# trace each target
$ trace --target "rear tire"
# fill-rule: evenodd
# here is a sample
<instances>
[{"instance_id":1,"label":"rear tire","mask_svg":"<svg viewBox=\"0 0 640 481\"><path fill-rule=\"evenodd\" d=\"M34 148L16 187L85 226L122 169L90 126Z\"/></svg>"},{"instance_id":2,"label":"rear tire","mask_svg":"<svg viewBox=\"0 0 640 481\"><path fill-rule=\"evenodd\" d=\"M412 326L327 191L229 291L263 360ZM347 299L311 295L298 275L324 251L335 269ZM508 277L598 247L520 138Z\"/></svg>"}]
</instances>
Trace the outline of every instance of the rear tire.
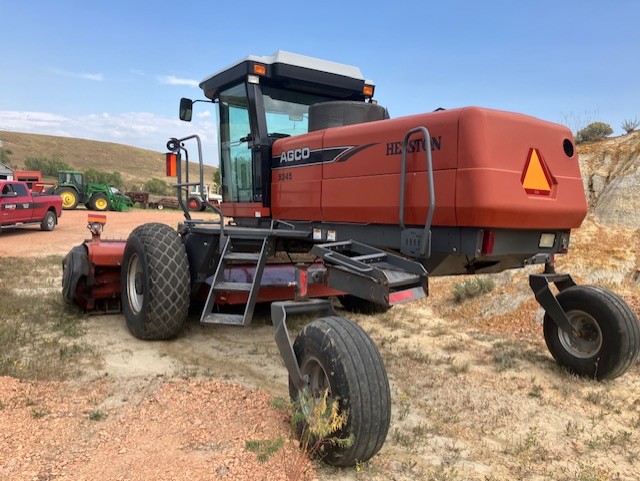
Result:
<instances>
[{"instance_id":1,"label":"rear tire","mask_svg":"<svg viewBox=\"0 0 640 481\"><path fill-rule=\"evenodd\" d=\"M196 197L190 197L187 202L187 206L189 211L196 212L201 211L203 206L202 200Z\"/></svg>"},{"instance_id":2,"label":"rear tire","mask_svg":"<svg viewBox=\"0 0 640 481\"><path fill-rule=\"evenodd\" d=\"M174 229L164 224L150 223L138 227L129 235L124 252L121 277L122 303L127 325L131 333L137 338L147 340L163 340L170 339L178 335L187 317L190 297L190 280L188 260L185 248Z\"/></svg>"},{"instance_id":3,"label":"rear tire","mask_svg":"<svg viewBox=\"0 0 640 481\"><path fill-rule=\"evenodd\" d=\"M52 231L54 230L57 223L57 217L55 213L51 211L48 211L45 215L41 222L41 230L46 231Z\"/></svg>"},{"instance_id":4,"label":"rear tire","mask_svg":"<svg viewBox=\"0 0 640 481\"><path fill-rule=\"evenodd\" d=\"M110 203L107 197L104 193L97 193L91 196L89 203L91 210L100 211L108 211L110 207Z\"/></svg>"},{"instance_id":5,"label":"rear tire","mask_svg":"<svg viewBox=\"0 0 640 481\"><path fill-rule=\"evenodd\" d=\"M79 201L79 196L77 192L73 189L68 187L63 187L54 192L62 198L62 208L66 210L70 210L75 209Z\"/></svg>"},{"instance_id":6,"label":"rear tire","mask_svg":"<svg viewBox=\"0 0 640 481\"><path fill-rule=\"evenodd\" d=\"M298 335L293 346L303 376L309 376L310 391L313 396L321 396L327 388L331 399L338 400L340 412L348 412L347 425L332 435L342 440L353 436L353 443L349 448L327 443L323 446L324 450L318 453L329 464L336 466L351 466L369 459L379 451L385 440L390 425L390 393L388 380L382 359L374 343L362 328L348 319L333 316L318 319L307 325ZM298 399L298 391L290 381L289 386L291 396L294 401ZM304 426L298 426L301 433Z\"/></svg>"},{"instance_id":7,"label":"rear tire","mask_svg":"<svg viewBox=\"0 0 640 481\"><path fill-rule=\"evenodd\" d=\"M379 304L351 295L347 294L346 295L338 296L339 303L347 310L351 312L366 314L377 314L386 312L392 307Z\"/></svg>"},{"instance_id":8,"label":"rear tire","mask_svg":"<svg viewBox=\"0 0 640 481\"><path fill-rule=\"evenodd\" d=\"M622 375L636 362L640 349L640 325L634 313L620 297L605 289L593 286L575 286L558 293L557 299L573 326L578 330L578 334L565 332L558 327L547 314L544 318L544 337L550 352L556 361L577 375L594 378L599 380L616 378Z\"/></svg>"}]
</instances>

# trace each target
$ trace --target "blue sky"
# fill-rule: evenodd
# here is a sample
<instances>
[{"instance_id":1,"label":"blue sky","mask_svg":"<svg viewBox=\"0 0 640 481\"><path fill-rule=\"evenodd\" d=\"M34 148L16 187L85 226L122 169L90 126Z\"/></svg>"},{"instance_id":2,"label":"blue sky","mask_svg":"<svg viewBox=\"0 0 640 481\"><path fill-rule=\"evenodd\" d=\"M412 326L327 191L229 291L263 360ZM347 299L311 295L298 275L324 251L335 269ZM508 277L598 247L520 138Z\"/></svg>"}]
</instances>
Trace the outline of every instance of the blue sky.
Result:
<instances>
[{"instance_id":1,"label":"blue sky","mask_svg":"<svg viewBox=\"0 0 640 481\"><path fill-rule=\"evenodd\" d=\"M0 140L4 130L69 136L117 142L164 152L167 138L197 133L204 137L206 163L217 164L215 118L208 104L197 104L195 120L190 125L177 119L179 97L204 98L196 84L208 75L248 55L269 55L280 49L360 67L365 77L376 82L376 98L395 117L431 111L438 107L451 108L473 105L524 113L577 128L597 120L609 123L619 135L622 121L640 117L640 2L631 0L609 1L448 1L366 2L334 1L312 2L126 1L58 1L0 0Z\"/></svg>"}]
</instances>

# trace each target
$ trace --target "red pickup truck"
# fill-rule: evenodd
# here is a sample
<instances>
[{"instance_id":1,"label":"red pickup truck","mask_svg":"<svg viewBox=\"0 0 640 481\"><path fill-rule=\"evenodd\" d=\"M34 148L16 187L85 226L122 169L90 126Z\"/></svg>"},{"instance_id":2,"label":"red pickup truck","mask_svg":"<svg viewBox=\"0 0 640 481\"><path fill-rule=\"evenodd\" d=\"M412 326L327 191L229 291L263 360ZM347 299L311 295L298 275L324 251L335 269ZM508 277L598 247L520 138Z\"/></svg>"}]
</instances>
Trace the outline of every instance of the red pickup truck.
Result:
<instances>
[{"instance_id":1,"label":"red pickup truck","mask_svg":"<svg viewBox=\"0 0 640 481\"><path fill-rule=\"evenodd\" d=\"M62 201L60 196L54 195L39 195L31 193L25 182L0 180L0 231L7 228L31 224L40 224L41 230L52 231L57 224L58 218L62 213Z\"/></svg>"}]
</instances>

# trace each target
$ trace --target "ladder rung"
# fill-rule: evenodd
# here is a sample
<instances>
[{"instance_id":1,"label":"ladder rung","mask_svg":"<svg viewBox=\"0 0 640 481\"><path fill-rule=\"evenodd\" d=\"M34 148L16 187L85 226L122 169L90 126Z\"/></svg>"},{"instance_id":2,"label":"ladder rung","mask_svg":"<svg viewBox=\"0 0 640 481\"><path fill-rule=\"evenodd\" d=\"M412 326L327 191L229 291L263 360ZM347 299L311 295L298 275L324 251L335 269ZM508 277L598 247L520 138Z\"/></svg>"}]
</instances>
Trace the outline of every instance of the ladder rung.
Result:
<instances>
[{"instance_id":1,"label":"ladder rung","mask_svg":"<svg viewBox=\"0 0 640 481\"><path fill-rule=\"evenodd\" d=\"M220 282L214 286L216 292L250 292L252 285L251 283L231 282Z\"/></svg>"},{"instance_id":2,"label":"ladder rung","mask_svg":"<svg viewBox=\"0 0 640 481\"><path fill-rule=\"evenodd\" d=\"M234 252L230 252L225 255L224 260L241 261L257 261L260 257L260 253L254 253Z\"/></svg>"},{"instance_id":3,"label":"ladder rung","mask_svg":"<svg viewBox=\"0 0 640 481\"><path fill-rule=\"evenodd\" d=\"M215 313L211 313L201 320L202 324L243 325L244 323L244 316L240 314Z\"/></svg>"}]
</instances>

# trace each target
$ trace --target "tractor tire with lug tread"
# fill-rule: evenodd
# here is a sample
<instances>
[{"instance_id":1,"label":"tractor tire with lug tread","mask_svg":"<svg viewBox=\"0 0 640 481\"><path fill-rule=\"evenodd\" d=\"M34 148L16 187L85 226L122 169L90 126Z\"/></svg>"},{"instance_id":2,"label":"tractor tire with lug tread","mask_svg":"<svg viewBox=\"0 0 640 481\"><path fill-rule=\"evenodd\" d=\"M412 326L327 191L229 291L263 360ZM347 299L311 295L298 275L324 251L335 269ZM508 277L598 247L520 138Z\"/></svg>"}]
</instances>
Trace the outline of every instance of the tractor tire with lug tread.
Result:
<instances>
[{"instance_id":1,"label":"tractor tire with lug tread","mask_svg":"<svg viewBox=\"0 0 640 481\"><path fill-rule=\"evenodd\" d=\"M347 310L351 312L366 314L377 314L387 312L392 306L386 306L364 299L352 295L346 294L347 295L338 296L339 303Z\"/></svg>"},{"instance_id":2,"label":"tractor tire with lug tread","mask_svg":"<svg viewBox=\"0 0 640 481\"><path fill-rule=\"evenodd\" d=\"M121 284L122 292L122 303L127 325L131 333L137 338L145 340L165 340L177 336L184 325L188 312L190 300L190 278L188 261L185 248L175 230L166 225L158 223L149 223L138 227L130 234L125 247L122 266Z\"/></svg>"},{"instance_id":3,"label":"tractor tire with lug tread","mask_svg":"<svg viewBox=\"0 0 640 481\"><path fill-rule=\"evenodd\" d=\"M388 432L390 421L390 393L388 379L382 359L374 343L364 330L352 321L341 317L333 316L317 319L306 326L297 336L293 347L302 375L309 377L309 388L313 396L322 396L327 388L331 399L338 400L340 412L348 412L347 424L332 436L343 439L353 436L353 444L349 447L342 447L329 443L323 446L324 450L318 453L326 463L336 466L351 466L369 459L379 451L384 442ZM290 381L289 388L291 397L295 401L298 397L298 391ZM298 425L298 434L302 432L304 425Z\"/></svg>"},{"instance_id":4,"label":"tractor tire with lug tread","mask_svg":"<svg viewBox=\"0 0 640 481\"><path fill-rule=\"evenodd\" d=\"M635 314L620 297L608 290L594 286L575 286L559 292L557 299L572 325L578 330L578 334L568 333L560 329L547 314L544 318L544 335L549 351L557 362L577 375L603 380L619 377L635 364L640 350L640 324Z\"/></svg>"},{"instance_id":5,"label":"tractor tire with lug tread","mask_svg":"<svg viewBox=\"0 0 640 481\"><path fill-rule=\"evenodd\" d=\"M90 199L89 204L91 210L100 211L108 211L110 207L109 201L107 197L104 193L97 193L92 195Z\"/></svg>"},{"instance_id":6,"label":"tractor tire with lug tread","mask_svg":"<svg viewBox=\"0 0 640 481\"><path fill-rule=\"evenodd\" d=\"M55 229L57 222L57 217L55 213L49 210L45 215L41 222L41 230L46 231L52 231Z\"/></svg>"},{"instance_id":7,"label":"tractor tire with lug tread","mask_svg":"<svg viewBox=\"0 0 640 481\"><path fill-rule=\"evenodd\" d=\"M66 187L62 187L54 192L62 198L62 208L66 210L70 210L75 209L78 204L79 200L78 193L74 189Z\"/></svg>"}]
</instances>

